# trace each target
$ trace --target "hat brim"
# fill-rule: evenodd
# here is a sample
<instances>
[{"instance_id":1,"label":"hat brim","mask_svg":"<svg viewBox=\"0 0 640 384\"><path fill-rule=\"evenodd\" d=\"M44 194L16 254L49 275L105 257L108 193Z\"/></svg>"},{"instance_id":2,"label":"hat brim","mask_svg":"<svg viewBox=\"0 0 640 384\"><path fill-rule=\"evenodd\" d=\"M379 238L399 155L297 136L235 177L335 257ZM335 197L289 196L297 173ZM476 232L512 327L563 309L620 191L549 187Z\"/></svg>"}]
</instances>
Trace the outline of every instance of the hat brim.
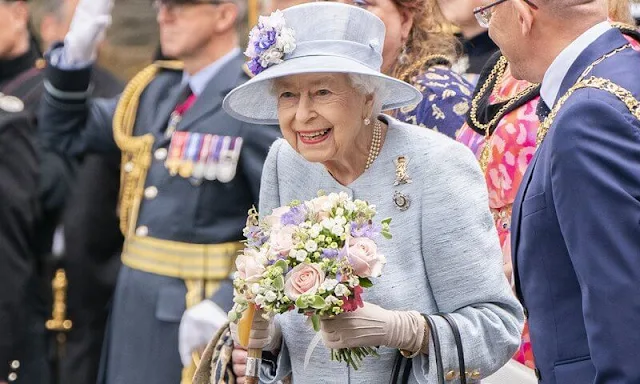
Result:
<instances>
[{"instance_id":1,"label":"hat brim","mask_svg":"<svg viewBox=\"0 0 640 384\"><path fill-rule=\"evenodd\" d=\"M414 87L404 82L380 73L352 59L336 56L305 56L286 60L279 64L271 66L250 80L234 89L226 96L223 102L223 108L233 117L239 120L257 124L278 125L277 108L277 97L273 93L271 80L297 74L324 73L351 73L374 77L382 81L382 111L389 110L411 105L417 105L422 99L422 94Z\"/></svg>"}]
</instances>

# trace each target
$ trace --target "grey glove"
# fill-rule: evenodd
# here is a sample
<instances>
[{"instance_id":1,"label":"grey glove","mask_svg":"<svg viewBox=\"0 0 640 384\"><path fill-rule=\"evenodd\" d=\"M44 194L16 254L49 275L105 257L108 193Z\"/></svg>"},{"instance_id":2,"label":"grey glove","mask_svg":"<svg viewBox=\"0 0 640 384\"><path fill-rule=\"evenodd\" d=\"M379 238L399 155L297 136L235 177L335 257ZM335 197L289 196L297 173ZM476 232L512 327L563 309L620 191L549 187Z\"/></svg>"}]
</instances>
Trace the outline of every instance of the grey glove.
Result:
<instances>
[{"instance_id":1,"label":"grey glove","mask_svg":"<svg viewBox=\"0 0 640 384\"><path fill-rule=\"evenodd\" d=\"M270 321L265 319L261 316L262 312L257 311L254 317L251 330L248 349L260 349L268 351L276 351L280 349L282 339L282 335L280 327L273 319ZM232 322L230 325L230 330L234 341L239 345L239 340L237 332L237 324Z\"/></svg>"}]
</instances>

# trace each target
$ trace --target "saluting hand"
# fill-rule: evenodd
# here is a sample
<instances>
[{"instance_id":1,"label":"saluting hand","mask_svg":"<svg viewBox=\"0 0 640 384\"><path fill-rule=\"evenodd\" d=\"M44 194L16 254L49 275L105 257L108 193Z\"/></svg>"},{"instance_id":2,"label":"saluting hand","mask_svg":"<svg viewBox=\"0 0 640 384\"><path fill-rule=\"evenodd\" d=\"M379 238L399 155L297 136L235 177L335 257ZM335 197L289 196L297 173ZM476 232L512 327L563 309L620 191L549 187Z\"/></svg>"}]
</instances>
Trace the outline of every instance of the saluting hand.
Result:
<instances>
[{"instance_id":1,"label":"saluting hand","mask_svg":"<svg viewBox=\"0 0 640 384\"><path fill-rule=\"evenodd\" d=\"M68 64L86 64L95 60L98 45L104 39L105 31L111 23L111 12L114 4L114 0L80 0L74 14L69 31L65 37L64 58Z\"/></svg>"}]
</instances>

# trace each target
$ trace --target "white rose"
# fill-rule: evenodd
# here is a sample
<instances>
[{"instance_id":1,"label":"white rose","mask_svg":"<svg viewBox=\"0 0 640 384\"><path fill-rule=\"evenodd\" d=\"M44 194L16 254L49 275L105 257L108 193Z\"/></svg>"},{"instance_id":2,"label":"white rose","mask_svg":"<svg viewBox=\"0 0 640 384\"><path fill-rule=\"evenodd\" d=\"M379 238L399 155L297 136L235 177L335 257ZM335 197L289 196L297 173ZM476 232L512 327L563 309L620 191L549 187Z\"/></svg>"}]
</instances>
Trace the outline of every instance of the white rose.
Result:
<instances>
[{"instance_id":1,"label":"white rose","mask_svg":"<svg viewBox=\"0 0 640 384\"><path fill-rule=\"evenodd\" d=\"M337 225L341 225L342 226L346 224L347 222L346 218L341 215L337 215L339 216L335 218L335 221Z\"/></svg>"},{"instance_id":2,"label":"white rose","mask_svg":"<svg viewBox=\"0 0 640 384\"><path fill-rule=\"evenodd\" d=\"M266 304L265 297L262 295L257 295L255 299L255 303L259 306L261 307L265 305Z\"/></svg>"},{"instance_id":3,"label":"white rose","mask_svg":"<svg viewBox=\"0 0 640 384\"><path fill-rule=\"evenodd\" d=\"M339 283L337 280L333 279L327 279L323 282L322 286L326 291L330 291L334 289L338 284Z\"/></svg>"},{"instance_id":4,"label":"white rose","mask_svg":"<svg viewBox=\"0 0 640 384\"><path fill-rule=\"evenodd\" d=\"M305 244L305 249L309 252L311 253L316 251L318 248L318 246L316 242L312 240L308 240Z\"/></svg>"},{"instance_id":5,"label":"white rose","mask_svg":"<svg viewBox=\"0 0 640 384\"><path fill-rule=\"evenodd\" d=\"M348 288L343 284L337 284L335 288L334 287L334 292L336 296L341 297L347 295L349 292Z\"/></svg>"},{"instance_id":6,"label":"white rose","mask_svg":"<svg viewBox=\"0 0 640 384\"><path fill-rule=\"evenodd\" d=\"M322 220L321 225L325 228L330 230L331 229L335 226L335 220L329 218L325 218L327 219Z\"/></svg>"},{"instance_id":7,"label":"white rose","mask_svg":"<svg viewBox=\"0 0 640 384\"><path fill-rule=\"evenodd\" d=\"M272 291L267 291L264 296L268 302L272 302L276 300L277 299L277 295Z\"/></svg>"},{"instance_id":8,"label":"white rose","mask_svg":"<svg viewBox=\"0 0 640 384\"><path fill-rule=\"evenodd\" d=\"M296 260L300 262L304 262L305 261L308 254L305 250L298 250L296 253Z\"/></svg>"},{"instance_id":9,"label":"white rose","mask_svg":"<svg viewBox=\"0 0 640 384\"><path fill-rule=\"evenodd\" d=\"M345 228L339 225L336 225L331 228L331 233L337 236L340 236L345 233Z\"/></svg>"}]
</instances>

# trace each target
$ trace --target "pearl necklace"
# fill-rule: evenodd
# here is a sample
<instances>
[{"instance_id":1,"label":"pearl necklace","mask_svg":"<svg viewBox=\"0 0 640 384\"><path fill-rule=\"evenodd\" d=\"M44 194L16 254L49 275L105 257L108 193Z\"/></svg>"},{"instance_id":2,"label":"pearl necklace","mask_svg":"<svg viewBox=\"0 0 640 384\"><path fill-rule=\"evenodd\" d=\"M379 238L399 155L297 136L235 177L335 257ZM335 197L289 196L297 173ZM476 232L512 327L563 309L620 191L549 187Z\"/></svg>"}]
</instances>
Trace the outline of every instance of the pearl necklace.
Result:
<instances>
[{"instance_id":1,"label":"pearl necklace","mask_svg":"<svg viewBox=\"0 0 640 384\"><path fill-rule=\"evenodd\" d=\"M378 119L376 119L374 125L373 136L365 168L365 170L369 169L371 165L375 160L378 156L380 151L382 134L382 125Z\"/></svg>"}]
</instances>

